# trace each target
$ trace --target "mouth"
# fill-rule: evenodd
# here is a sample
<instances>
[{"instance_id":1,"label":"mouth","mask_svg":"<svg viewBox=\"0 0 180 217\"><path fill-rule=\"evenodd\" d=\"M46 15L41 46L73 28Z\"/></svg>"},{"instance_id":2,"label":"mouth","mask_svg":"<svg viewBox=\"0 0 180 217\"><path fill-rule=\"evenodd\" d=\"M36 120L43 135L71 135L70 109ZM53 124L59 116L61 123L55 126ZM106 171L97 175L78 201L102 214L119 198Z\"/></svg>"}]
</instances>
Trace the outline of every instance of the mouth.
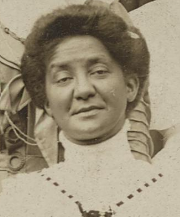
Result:
<instances>
[{"instance_id":1,"label":"mouth","mask_svg":"<svg viewBox=\"0 0 180 217\"><path fill-rule=\"evenodd\" d=\"M82 108L76 111L76 113L75 111L73 115L82 114L80 113L84 114L82 113L87 113L95 111L101 110L104 108L95 106L91 106L89 107Z\"/></svg>"}]
</instances>

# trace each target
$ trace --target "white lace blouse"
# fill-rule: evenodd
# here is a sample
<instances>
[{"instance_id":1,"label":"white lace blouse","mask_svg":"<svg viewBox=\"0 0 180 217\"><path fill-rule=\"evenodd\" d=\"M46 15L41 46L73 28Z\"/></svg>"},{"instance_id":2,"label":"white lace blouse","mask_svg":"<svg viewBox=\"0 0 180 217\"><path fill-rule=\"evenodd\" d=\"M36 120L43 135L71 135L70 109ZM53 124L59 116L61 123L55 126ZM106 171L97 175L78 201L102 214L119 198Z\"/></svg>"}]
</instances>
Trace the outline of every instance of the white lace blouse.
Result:
<instances>
[{"instance_id":1,"label":"white lace blouse","mask_svg":"<svg viewBox=\"0 0 180 217\"><path fill-rule=\"evenodd\" d=\"M176 217L180 215L180 210L177 198L180 198L180 163L180 147L177 142L180 138L177 134L169 141L169 145L156 157L152 165L145 162L135 160L131 154L127 140L127 132L129 123L127 121L121 131L113 137L106 141L96 145L82 146L73 143L66 139L63 133L60 134L60 139L65 149L65 161L50 168L37 172L19 175L15 178L4 181L4 190L0 197L0 217L23 216L52 217L109 216L104 214L112 213L112 216L129 216L138 217L151 216L156 217L167 216ZM87 213L93 213L89 211L98 211L98 215L84 215Z\"/></svg>"}]
</instances>

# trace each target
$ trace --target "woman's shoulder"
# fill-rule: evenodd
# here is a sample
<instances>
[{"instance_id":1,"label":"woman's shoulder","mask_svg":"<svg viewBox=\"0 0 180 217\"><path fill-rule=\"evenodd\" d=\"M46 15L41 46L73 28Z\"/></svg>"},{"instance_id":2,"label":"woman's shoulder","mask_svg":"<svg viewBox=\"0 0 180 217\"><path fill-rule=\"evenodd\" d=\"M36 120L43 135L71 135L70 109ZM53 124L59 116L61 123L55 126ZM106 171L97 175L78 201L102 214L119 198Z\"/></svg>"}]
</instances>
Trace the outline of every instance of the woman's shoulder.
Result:
<instances>
[{"instance_id":1,"label":"woman's shoulder","mask_svg":"<svg viewBox=\"0 0 180 217\"><path fill-rule=\"evenodd\" d=\"M167 184L172 184L172 181L176 180L178 183L177 179L178 180L180 176L180 166L179 168L180 162L180 134L177 132L176 132L168 138L163 149L159 152L157 153L153 159L153 165L154 169L161 171L165 176L166 177L172 177L172 179L173 180L167 180Z\"/></svg>"},{"instance_id":2,"label":"woman's shoulder","mask_svg":"<svg viewBox=\"0 0 180 217\"><path fill-rule=\"evenodd\" d=\"M20 173L17 175L3 180L2 185L3 189L8 189L14 191L14 189L16 190L25 189L30 190L31 186L32 188L34 187L38 188L40 184L42 187L43 182L51 180L48 178L56 174L57 176L58 171L61 172L61 166L58 165L60 164L56 164L49 168L45 168L41 170L29 173ZM14 187L15 185L15 189Z\"/></svg>"},{"instance_id":3,"label":"woman's shoulder","mask_svg":"<svg viewBox=\"0 0 180 217\"><path fill-rule=\"evenodd\" d=\"M9 217L20 216L20 217L27 213L28 217L32 217L36 216L41 217L47 217L51 216L55 217L60 216L78 216L79 212L75 203L71 202L69 198L65 196L61 190L60 186L53 180L53 175L60 175L60 169L58 164L49 169L45 169L39 172L34 172L30 174L24 174L18 175L13 180L12 178L5 181L3 185L4 189L0 196L0 200L1 208L0 217L8 216Z\"/></svg>"},{"instance_id":4,"label":"woman's shoulder","mask_svg":"<svg viewBox=\"0 0 180 217\"><path fill-rule=\"evenodd\" d=\"M2 191L0 195L0 197L1 211L0 216L6 216L10 217L25 211L25 204L33 204L36 199L37 198L33 196L33 194L36 187L36 193L38 189L38 186L40 186L40 181L36 178L38 177L36 173L31 173L33 174L20 174L12 178L10 178L3 180L2 185ZM34 198L31 202L32 197Z\"/></svg>"}]
</instances>

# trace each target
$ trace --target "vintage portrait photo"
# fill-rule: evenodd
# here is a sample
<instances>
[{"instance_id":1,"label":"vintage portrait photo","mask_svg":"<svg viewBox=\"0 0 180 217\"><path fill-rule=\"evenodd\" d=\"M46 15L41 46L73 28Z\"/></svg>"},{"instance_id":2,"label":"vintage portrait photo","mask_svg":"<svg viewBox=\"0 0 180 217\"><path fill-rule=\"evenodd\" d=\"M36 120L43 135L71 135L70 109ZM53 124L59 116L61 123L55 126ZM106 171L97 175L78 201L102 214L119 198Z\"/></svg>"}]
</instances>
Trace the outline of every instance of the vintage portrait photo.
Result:
<instances>
[{"instance_id":1,"label":"vintage portrait photo","mask_svg":"<svg viewBox=\"0 0 180 217\"><path fill-rule=\"evenodd\" d=\"M180 217L180 60L180 0L50 0L0 0L0 217L153 217Z\"/></svg>"}]
</instances>

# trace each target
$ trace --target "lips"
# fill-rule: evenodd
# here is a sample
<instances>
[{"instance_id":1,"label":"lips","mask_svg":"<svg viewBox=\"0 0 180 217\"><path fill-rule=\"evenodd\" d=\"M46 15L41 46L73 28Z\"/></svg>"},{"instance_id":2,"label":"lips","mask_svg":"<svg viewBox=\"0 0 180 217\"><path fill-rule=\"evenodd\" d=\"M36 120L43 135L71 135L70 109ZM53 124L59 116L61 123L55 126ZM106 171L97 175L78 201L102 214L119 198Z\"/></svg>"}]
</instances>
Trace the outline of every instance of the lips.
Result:
<instances>
[{"instance_id":1,"label":"lips","mask_svg":"<svg viewBox=\"0 0 180 217\"><path fill-rule=\"evenodd\" d=\"M97 110L104 109L102 107L94 106L88 106L90 107L85 107L78 110L73 113L73 115L76 115L82 113L88 112L93 110Z\"/></svg>"}]
</instances>

